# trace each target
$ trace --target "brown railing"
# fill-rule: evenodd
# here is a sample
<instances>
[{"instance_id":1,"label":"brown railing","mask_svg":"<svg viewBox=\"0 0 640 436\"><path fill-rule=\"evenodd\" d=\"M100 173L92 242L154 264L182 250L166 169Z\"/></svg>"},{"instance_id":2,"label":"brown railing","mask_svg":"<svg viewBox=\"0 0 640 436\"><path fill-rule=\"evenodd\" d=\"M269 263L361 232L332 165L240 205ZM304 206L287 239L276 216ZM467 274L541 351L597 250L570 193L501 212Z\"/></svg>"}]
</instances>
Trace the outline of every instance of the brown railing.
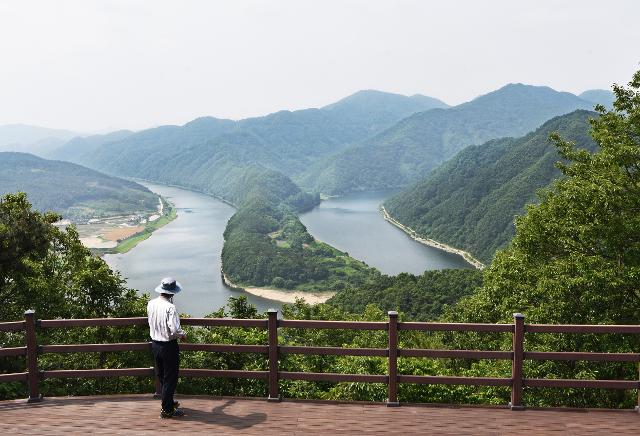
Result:
<instances>
[{"instance_id":1,"label":"brown railing","mask_svg":"<svg viewBox=\"0 0 640 436\"><path fill-rule=\"evenodd\" d=\"M276 310L268 310L268 319L186 318L182 320L182 325L263 328L268 330L268 343L264 345L204 344L182 343L181 350L188 351L258 353L268 355L268 371L197 369L180 369L180 375L187 377L216 377L262 379L268 381L268 401L279 401L279 380L381 383L387 384L388 391L387 406L398 406L398 383L492 386L509 386L511 390L511 410L523 409L522 396L523 387L639 389L638 401L640 406L640 380L628 380L533 379L523 377L523 360L539 360L627 362L640 362L640 353L554 352L524 351L524 333L585 333L608 334L640 334L640 325L558 325L524 324L523 314L514 314L514 324L429 323L425 322L398 322L398 312L389 312L388 322L361 322L305 320L278 320ZM24 331L26 335L26 347L0 348L0 357L13 356L27 356L27 372L0 375L0 382L27 381L30 402L41 400L38 383L41 379L131 376L153 377L153 368L62 370L38 370L37 354L79 352L150 351L150 342L107 344L37 345L36 329L77 327L147 325L147 318L61 319L36 321L34 311L26 311L24 321L0 323L0 331ZM453 331L511 333L513 346L511 351L454 350L436 349L398 349L398 332L402 330L425 331ZM512 374L511 378L407 375L398 374L397 363L398 357L452 358L506 360L512 361ZM278 367L279 356L286 354L371 356L388 358L388 371L386 375L297 372L280 371ZM278 345L278 328L371 330L388 331L388 348L356 348Z\"/></svg>"}]
</instances>

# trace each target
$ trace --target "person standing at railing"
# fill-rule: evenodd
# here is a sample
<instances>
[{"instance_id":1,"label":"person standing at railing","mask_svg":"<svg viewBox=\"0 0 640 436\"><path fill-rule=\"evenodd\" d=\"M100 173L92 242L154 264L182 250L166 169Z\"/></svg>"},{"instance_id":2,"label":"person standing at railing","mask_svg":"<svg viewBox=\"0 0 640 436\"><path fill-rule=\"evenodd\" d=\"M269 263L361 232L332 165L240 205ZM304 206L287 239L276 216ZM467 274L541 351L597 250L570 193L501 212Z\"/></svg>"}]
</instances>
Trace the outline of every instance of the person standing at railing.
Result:
<instances>
[{"instance_id":1,"label":"person standing at railing","mask_svg":"<svg viewBox=\"0 0 640 436\"><path fill-rule=\"evenodd\" d=\"M162 386L161 395L162 401L161 418L179 417L184 415L183 410L179 408L179 402L174 401L174 394L177 386L179 367L179 352L178 339L186 340L185 332L181 329L179 317L173 302L173 296L181 291L183 287L173 278L164 278L154 291L161 295L149 302L147 308L150 331L152 342L152 349L155 361L155 374Z\"/></svg>"}]
</instances>

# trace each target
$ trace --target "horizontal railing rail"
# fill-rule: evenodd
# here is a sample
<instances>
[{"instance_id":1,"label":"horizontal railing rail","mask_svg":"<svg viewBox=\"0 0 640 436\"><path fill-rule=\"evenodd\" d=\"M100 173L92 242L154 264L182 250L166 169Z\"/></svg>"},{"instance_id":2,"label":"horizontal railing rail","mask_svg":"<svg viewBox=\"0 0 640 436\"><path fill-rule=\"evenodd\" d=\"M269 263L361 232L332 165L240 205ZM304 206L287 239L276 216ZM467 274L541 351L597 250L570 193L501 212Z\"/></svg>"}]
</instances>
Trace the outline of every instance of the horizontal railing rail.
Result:
<instances>
[{"instance_id":1,"label":"horizontal railing rail","mask_svg":"<svg viewBox=\"0 0 640 436\"><path fill-rule=\"evenodd\" d=\"M43 328L59 328L82 327L116 326L124 326L147 325L147 319L143 317L137 317L135 318L107 318L85 319L64 319L42 320L38 320L38 327Z\"/></svg>"},{"instance_id":2,"label":"horizontal railing rail","mask_svg":"<svg viewBox=\"0 0 640 436\"><path fill-rule=\"evenodd\" d=\"M508 324L399 322L397 312L389 312L389 322L298 320L277 320L277 311L269 310L267 319L185 318L181 324L198 327L226 327L266 329L268 334L267 344L248 345L244 344L219 344L181 343L180 350L223 353L250 353L266 355L268 370L261 371L181 368L180 375L186 377L210 377L255 379L268 381L268 400L279 400L279 380L290 380L371 383L387 384L387 405L398 405L397 387L399 383L511 387L511 409L516 410L523 409L522 398L523 388L565 388L640 389L640 380L537 379L523 377L523 361L528 360L623 362L640 362L640 353L621 353L554 351L524 351L524 333L583 334L640 334L640 325L564 325L524 324L524 315L514 313L514 323ZM117 368L58 370L38 370L38 355L54 353L79 353L141 351L151 351L151 342L87 344L59 344L37 345L36 329L140 326L147 325L147 317L37 320L33 311L26 311L24 321L0 322L0 332L25 331L25 346L0 348L0 357L26 357L27 367L25 372L7 374L0 374L0 382L27 382L30 402L41 400L39 381L44 379L120 377L124 376L154 377L154 368ZM510 334L512 338L512 349L503 351L440 349L407 349L398 347L398 331L489 332ZM512 377L475 377L398 374L397 358L511 360ZM280 371L279 358L289 354L380 357L388 360L387 374L352 374ZM330 329L387 331L387 348L359 348L278 344L278 329ZM160 389L156 379L156 393Z\"/></svg>"},{"instance_id":3,"label":"horizontal railing rail","mask_svg":"<svg viewBox=\"0 0 640 436\"><path fill-rule=\"evenodd\" d=\"M401 330L437 331L459 331L482 332L503 332L508 333L514 331L514 326L511 324L491 324L469 323L441 323L419 322L398 322L398 329Z\"/></svg>"},{"instance_id":4,"label":"horizontal railing rail","mask_svg":"<svg viewBox=\"0 0 640 436\"><path fill-rule=\"evenodd\" d=\"M26 327L26 325L25 321L20 321L16 322L4 322L0 323L0 331L6 332L11 331L24 331Z\"/></svg>"}]
</instances>

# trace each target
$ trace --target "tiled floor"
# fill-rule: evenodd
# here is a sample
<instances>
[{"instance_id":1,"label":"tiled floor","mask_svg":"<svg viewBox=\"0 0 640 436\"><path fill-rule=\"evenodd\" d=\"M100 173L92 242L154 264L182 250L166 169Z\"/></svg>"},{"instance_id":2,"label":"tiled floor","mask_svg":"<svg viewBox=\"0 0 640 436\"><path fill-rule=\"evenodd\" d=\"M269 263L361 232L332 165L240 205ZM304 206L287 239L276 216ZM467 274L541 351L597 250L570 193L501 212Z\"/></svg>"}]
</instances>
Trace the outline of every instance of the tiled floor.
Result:
<instances>
[{"instance_id":1,"label":"tiled floor","mask_svg":"<svg viewBox=\"0 0 640 436\"><path fill-rule=\"evenodd\" d=\"M26 404L24 400L0 402L0 434L11 436L21 434L155 434L188 434L203 433L215 435L293 435L331 434L474 435L540 435L544 434L565 435L640 435L640 414L630 411L563 411L539 410L511 411L507 409L468 407L436 407L404 405L392 408L375 404L345 404L286 401L275 403L259 400L179 396L186 415L180 419L160 420L159 415L159 402L146 395L61 398L46 398L42 403Z\"/></svg>"}]
</instances>

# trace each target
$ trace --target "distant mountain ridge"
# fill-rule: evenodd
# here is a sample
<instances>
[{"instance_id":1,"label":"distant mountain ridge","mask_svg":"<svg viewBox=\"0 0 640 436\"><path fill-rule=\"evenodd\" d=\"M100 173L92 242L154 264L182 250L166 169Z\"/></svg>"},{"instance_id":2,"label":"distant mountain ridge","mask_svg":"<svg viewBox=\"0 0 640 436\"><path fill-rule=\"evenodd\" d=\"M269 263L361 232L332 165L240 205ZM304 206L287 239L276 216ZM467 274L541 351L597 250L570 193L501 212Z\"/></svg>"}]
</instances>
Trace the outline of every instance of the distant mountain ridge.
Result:
<instances>
[{"instance_id":1,"label":"distant mountain ridge","mask_svg":"<svg viewBox=\"0 0 640 436\"><path fill-rule=\"evenodd\" d=\"M23 124L8 124L6 125L0 125L0 151L13 151L35 153L39 155L43 155L60 146L78 134L68 130L47 128Z\"/></svg>"},{"instance_id":2,"label":"distant mountain ridge","mask_svg":"<svg viewBox=\"0 0 640 436\"><path fill-rule=\"evenodd\" d=\"M411 97L371 90L361 91L322 108L278 112L264 116L237 121L206 117L196 119L182 126L163 126L113 138L104 135L70 142L50 156L65 159L114 175L140 178L208 190L215 195L224 196L225 174L233 178L245 167L257 166L281 172L308 190L340 195L352 191L407 186L429 173L432 169L464 147L498 137L523 135L554 116L580 109L591 109L594 103L565 92L559 92L547 87L511 84L452 108L437 99L418 95Z\"/></svg>"},{"instance_id":3,"label":"distant mountain ridge","mask_svg":"<svg viewBox=\"0 0 640 436\"><path fill-rule=\"evenodd\" d=\"M547 87L518 84L509 84L497 90L478 97L471 101L448 109L435 109L414 114L375 136L362 141L317 164L301 177L295 179L305 187L329 194L341 194L354 191L390 188L406 186L427 174L439 164L466 146L482 143L493 138L522 135L532 130L550 118L579 109L592 109L593 103L566 92L559 92Z\"/></svg>"},{"instance_id":4,"label":"distant mountain ridge","mask_svg":"<svg viewBox=\"0 0 640 436\"><path fill-rule=\"evenodd\" d=\"M22 191L28 193L28 200L40 211L54 211L60 213L64 218L77 219L95 218L99 216L109 216L156 211L158 204L158 196L139 184L129 181L109 176L73 163L43 159L30 154L13 152L0 152L0 195Z\"/></svg>"},{"instance_id":5,"label":"distant mountain ridge","mask_svg":"<svg viewBox=\"0 0 640 436\"><path fill-rule=\"evenodd\" d=\"M615 95L612 91L608 90L598 89L594 89L585 91L579 95L579 97L595 104L601 104L607 108L608 110L612 109L615 99Z\"/></svg>"},{"instance_id":6,"label":"distant mountain ridge","mask_svg":"<svg viewBox=\"0 0 640 436\"><path fill-rule=\"evenodd\" d=\"M110 142L114 142L125 138L135 132L127 130L120 130L105 134L86 136L79 136L74 138L48 153L45 157L51 157L56 159L70 161L75 160L81 162L90 159L91 154L95 153L101 146Z\"/></svg>"},{"instance_id":7,"label":"distant mountain ridge","mask_svg":"<svg viewBox=\"0 0 640 436\"><path fill-rule=\"evenodd\" d=\"M287 175L301 174L313 163L340 150L382 128L393 124L414 111L446 104L424 96L410 97L376 91L362 91L325 108L275 112L266 116L236 121L205 117L196 119L182 126L163 126L138 132L116 140L103 136L72 141L54 152L51 157L69 160L114 175L134 177L207 189L226 185L224 178L227 173L233 178L241 168L255 165L282 172ZM221 188L212 193L223 196L225 190Z\"/></svg>"},{"instance_id":8,"label":"distant mountain ridge","mask_svg":"<svg viewBox=\"0 0 640 436\"><path fill-rule=\"evenodd\" d=\"M389 127L399 120L415 113L437 108L446 108L450 106L438 99L418 94L409 97L375 90L363 90L342 99L335 103L320 108L342 117L350 122L364 124L369 123L368 134L373 134Z\"/></svg>"},{"instance_id":9,"label":"distant mountain ridge","mask_svg":"<svg viewBox=\"0 0 640 436\"><path fill-rule=\"evenodd\" d=\"M590 136L588 119L598 116L595 112L580 110L549 120L536 130L522 137L496 139L483 144L465 148L416 185L387 200L384 205L393 217L422 235L467 251L485 263L490 262L496 250L504 246L514 234L513 216L524 213L525 204L537 202L536 191L549 185L551 181L561 175L554 165L560 158L555 148L549 141L549 134L556 131L569 140L573 140L581 147L594 150L596 146Z\"/></svg>"}]
</instances>

